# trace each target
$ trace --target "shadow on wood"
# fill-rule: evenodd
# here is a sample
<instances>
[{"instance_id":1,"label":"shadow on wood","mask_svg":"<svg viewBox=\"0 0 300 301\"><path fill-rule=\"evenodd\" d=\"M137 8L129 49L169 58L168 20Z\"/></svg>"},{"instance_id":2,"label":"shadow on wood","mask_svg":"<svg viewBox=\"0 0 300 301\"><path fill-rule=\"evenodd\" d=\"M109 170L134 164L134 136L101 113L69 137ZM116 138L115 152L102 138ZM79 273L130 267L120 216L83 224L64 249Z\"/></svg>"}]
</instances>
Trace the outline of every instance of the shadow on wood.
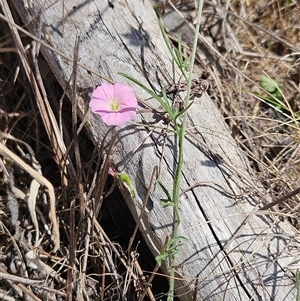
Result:
<instances>
[{"instance_id":1,"label":"shadow on wood","mask_svg":"<svg viewBox=\"0 0 300 301\"><path fill-rule=\"evenodd\" d=\"M188 239L181 248L177 258L176 267L178 279L176 293L181 300L191 300L196 289L198 300L295 300L294 276L288 266L295 258L300 243L291 225L257 209L262 198L267 198L261 186L251 175L246 160L231 136L222 116L206 94L196 100L190 109L186 141L185 160L182 174L181 217L180 234ZM160 32L154 12L148 1L84 1L78 0L70 2L56 1L12 1L32 35L38 36L39 24L42 24L42 40L53 48L42 46L43 53L61 85L71 98L72 93L69 82L72 78L73 66L72 59L76 37L79 33L80 39L78 58L77 90L90 89L103 82L103 76L115 81L129 83L117 73L124 72L158 91L179 80L179 72L174 68ZM160 127L151 128L134 125L126 125L116 129L118 136L111 163L120 170L124 169L134 181L137 193L137 207L127 191L121 187L128 206L136 220L146 194L154 167L159 169L159 179L171 192L176 158L176 141L171 132L162 131ZM155 257L172 231L172 210L161 208L160 199L166 197L157 184L151 188L150 206L142 219L141 232ZM89 98L78 95L78 113L82 118L88 114L85 125L95 144L101 144L109 128L97 117L88 112ZM136 122L166 127L163 117L147 111L138 115ZM141 89L134 86L138 98L152 108L160 109L154 100ZM112 137L113 133L106 137L107 144Z\"/></svg>"}]
</instances>

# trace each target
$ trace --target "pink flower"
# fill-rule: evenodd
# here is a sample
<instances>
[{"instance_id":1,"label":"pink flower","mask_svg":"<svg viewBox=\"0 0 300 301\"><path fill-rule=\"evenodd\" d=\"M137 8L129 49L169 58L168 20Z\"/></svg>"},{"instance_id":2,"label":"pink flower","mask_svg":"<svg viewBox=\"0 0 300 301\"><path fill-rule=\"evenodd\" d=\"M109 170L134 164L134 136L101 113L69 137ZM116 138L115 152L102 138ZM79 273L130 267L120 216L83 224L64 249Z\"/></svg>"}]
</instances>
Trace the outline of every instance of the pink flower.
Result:
<instances>
[{"instance_id":1,"label":"pink flower","mask_svg":"<svg viewBox=\"0 0 300 301\"><path fill-rule=\"evenodd\" d=\"M136 97L135 97L133 88L119 83L111 84L103 83L102 85L97 87L94 91L89 106L93 113L100 115L104 123L108 125L121 125L128 121L133 119L136 115L137 101Z\"/></svg>"},{"instance_id":2,"label":"pink flower","mask_svg":"<svg viewBox=\"0 0 300 301\"><path fill-rule=\"evenodd\" d=\"M117 177L118 176L118 172L114 169L111 167L109 167L108 172L108 174L114 177Z\"/></svg>"}]
</instances>

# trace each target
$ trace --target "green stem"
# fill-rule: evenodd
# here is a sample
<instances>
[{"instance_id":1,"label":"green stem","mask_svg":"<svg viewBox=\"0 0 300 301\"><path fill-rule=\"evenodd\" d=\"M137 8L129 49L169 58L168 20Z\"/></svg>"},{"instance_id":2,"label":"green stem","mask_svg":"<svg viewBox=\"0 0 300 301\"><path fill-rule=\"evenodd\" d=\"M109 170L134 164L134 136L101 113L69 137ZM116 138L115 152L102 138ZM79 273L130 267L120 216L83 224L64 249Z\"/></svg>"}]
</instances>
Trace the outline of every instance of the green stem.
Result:
<instances>
[{"instance_id":1,"label":"green stem","mask_svg":"<svg viewBox=\"0 0 300 301\"><path fill-rule=\"evenodd\" d=\"M178 235L178 230L180 223L179 207L180 187L180 183L182 170L184 159L184 141L185 133L187 118L187 110L183 115L183 119L178 135L178 162L176 170L174 179L173 194L173 201L174 205L173 212L173 219L174 227L172 235L172 239ZM198 41L198 35L200 28L200 24L202 12L203 4L203 0L199 0L198 4L197 21L194 40L192 53L191 57L189 73L187 87L187 94L185 100L185 106L189 105L191 89L191 83L193 75L193 70L197 47ZM175 275L175 255L172 255L169 259L169 271L170 275L169 286L168 301L174 301Z\"/></svg>"}]
</instances>

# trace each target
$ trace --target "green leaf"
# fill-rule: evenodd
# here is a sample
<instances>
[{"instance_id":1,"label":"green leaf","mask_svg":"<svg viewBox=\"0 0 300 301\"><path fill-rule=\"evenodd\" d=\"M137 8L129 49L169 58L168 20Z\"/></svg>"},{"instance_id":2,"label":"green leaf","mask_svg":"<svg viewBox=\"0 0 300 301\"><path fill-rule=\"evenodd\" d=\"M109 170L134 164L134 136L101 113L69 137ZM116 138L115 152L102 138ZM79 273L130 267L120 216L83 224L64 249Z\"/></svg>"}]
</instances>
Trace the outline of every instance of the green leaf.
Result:
<instances>
[{"instance_id":1,"label":"green leaf","mask_svg":"<svg viewBox=\"0 0 300 301\"><path fill-rule=\"evenodd\" d=\"M190 60L186 61L183 59L182 46L182 41L181 34L179 34L177 42L178 42L178 48L176 48L171 44L168 36L165 30L165 28L161 18L157 10L158 9L155 9L160 29L165 43L172 58L175 63L179 68L180 69L182 74L185 76L185 70L188 71L189 69L190 64L188 63L189 61Z\"/></svg>"},{"instance_id":2,"label":"green leaf","mask_svg":"<svg viewBox=\"0 0 300 301\"><path fill-rule=\"evenodd\" d=\"M127 173L123 172L119 174L118 173L118 177L119 179L129 191L132 198L135 199L135 190L134 185L130 177Z\"/></svg>"},{"instance_id":3,"label":"green leaf","mask_svg":"<svg viewBox=\"0 0 300 301\"><path fill-rule=\"evenodd\" d=\"M161 266L162 261L165 260L169 257L168 253L163 253L161 254L156 256L155 259L158 265Z\"/></svg>"},{"instance_id":4,"label":"green leaf","mask_svg":"<svg viewBox=\"0 0 300 301\"><path fill-rule=\"evenodd\" d=\"M187 241L189 240L186 237L182 236L175 236L175 237L169 240L168 245L168 250L171 251L176 249L177 251L178 247L182 245L182 240Z\"/></svg>"},{"instance_id":5,"label":"green leaf","mask_svg":"<svg viewBox=\"0 0 300 301\"><path fill-rule=\"evenodd\" d=\"M289 109L281 102L270 96L268 97L264 97L252 92L248 92L248 94L263 102L271 107L276 111L288 118L290 118L290 116L289 115L285 113L285 111L289 112Z\"/></svg>"},{"instance_id":6,"label":"green leaf","mask_svg":"<svg viewBox=\"0 0 300 301\"><path fill-rule=\"evenodd\" d=\"M170 207L174 207L174 203L169 201L166 199L160 199L160 203L162 207L163 208Z\"/></svg>"},{"instance_id":7,"label":"green leaf","mask_svg":"<svg viewBox=\"0 0 300 301\"><path fill-rule=\"evenodd\" d=\"M174 120L176 121L178 118L179 117L189 109L194 102L195 101L190 101L189 105L182 110L183 111L177 112L175 113Z\"/></svg>"},{"instance_id":8,"label":"green leaf","mask_svg":"<svg viewBox=\"0 0 300 301\"><path fill-rule=\"evenodd\" d=\"M283 100L283 96L281 90L283 88L283 84L276 81L267 76L263 75L261 78L260 82L260 86L264 89L269 93L266 97L260 97L268 103L271 103L277 111L283 113L284 110L288 111L290 110L286 107L282 101Z\"/></svg>"},{"instance_id":9,"label":"green leaf","mask_svg":"<svg viewBox=\"0 0 300 301\"><path fill-rule=\"evenodd\" d=\"M167 245L165 252L155 257L156 260L159 266L161 266L162 261L174 256L179 252L179 248L182 244L182 240L187 241L189 240L186 237L182 236L177 236L171 239L170 239Z\"/></svg>"},{"instance_id":10,"label":"green leaf","mask_svg":"<svg viewBox=\"0 0 300 301\"><path fill-rule=\"evenodd\" d=\"M165 104L166 108L166 110L167 112L171 112L171 116L170 113L169 114L172 120L173 120L175 115L174 115L172 106L171 106L167 96L166 91L165 89L162 89L162 98Z\"/></svg>"},{"instance_id":11,"label":"green leaf","mask_svg":"<svg viewBox=\"0 0 300 301\"><path fill-rule=\"evenodd\" d=\"M174 117L173 111L167 99L163 98L163 99L159 96L153 91L144 85L139 81L133 77L127 74L121 72L117 74L119 74L124 77L130 80L139 86L155 99L159 102L159 103L165 110L170 116L173 121Z\"/></svg>"},{"instance_id":12,"label":"green leaf","mask_svg":"<svg viewBox=\"0 0 300 301\"><path fill-rule=\"evenodd\" d=\"M165 30L165 28L159 14L157 10L155 10L157 17L160 29L165 43L168 49L170 54L171 54L172 58L178 67L180 65L176 55L174 52L174 51L169 39Z\"/></svg>"},{"instance_id":13,"label":"green leaf","mask_svg":"<svg viewBox=\"0 0 300 301\"><path fill-rule=\"evenodd\" d=\"M282 97L282 96L279 90L283 88L283 84L276 81L264 75L261 78L260 82L260 86L264 89L271 94L272 94L279 92L280 94L281 99Z\"/></svg>"},{"instance_id":14,"label":"green leaf","mask_svg":"<svg viewBox=\"0 0 300 301\"><path fill-rule=\"evenodd\" d=\"M163 208L170 206L174 207L174 202L173 202L170 194L166 187L158 180L156 180L156 181L161 188L165 194L167 198L165 199L161 199L160 201Z\"/></svg>"}]
</instances>

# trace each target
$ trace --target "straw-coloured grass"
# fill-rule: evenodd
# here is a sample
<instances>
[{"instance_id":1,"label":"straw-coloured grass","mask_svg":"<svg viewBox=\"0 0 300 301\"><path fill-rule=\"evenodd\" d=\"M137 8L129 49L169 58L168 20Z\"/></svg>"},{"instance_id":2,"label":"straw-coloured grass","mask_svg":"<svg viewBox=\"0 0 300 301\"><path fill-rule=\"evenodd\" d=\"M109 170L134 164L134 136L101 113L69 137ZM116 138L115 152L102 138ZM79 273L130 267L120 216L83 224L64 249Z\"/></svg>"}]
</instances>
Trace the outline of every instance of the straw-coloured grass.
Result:
<instances>
[{"instance_id":1,"label":"straw-coloured grass","mask_svg":"<svg viewBox=\"0 0 300 301\"><path fill-rule=\"evenodd\" d=\"M99 150L92 143L76 113L76 106L66 98L64 90L55 79L39 51L37 44L5 21L0 21L0 89L1 93L0 112L0 169L1 173L0 198L0 298L11 301L12 290L17 300L26 294L34 300L39 300L56 295L66 298L72 293L70 283L76 283L77 295L90 300L121 300L125 295L129 301L147 298L164 299L167 288L164 277L155 276L151 287L152 275L159 273L154 260L138 233L134 240L132 249L126 250L135 225L117 190L103 199L113 185L113 180L100 172L107 167L99 156ZM203 51L199 51L199 68L203 77L210 81L210 95L218 105L228 123L234 136L248 157L257 176L276 199L282 197L282 201L275 204L273 209L294 216L290 221L299 230L299 200L296 193L287 199L282 196L300 187L299 174L300 167L299 134L299 79L300 9L296 1L260 1L254 7L250 1L232 0L221 8L208 3L204 12L203 35L208 35L203 43L210 55L203 59ZM279 108L262 99L270 95L259 85L263 74L283 85L279 90L285 109ZM162 14L174 9L173 5L180 9L188 8L187 21L193 21L193 1L177 1L172 4L166 1L160 1L160 10ZM183 35L187 53L189 53L189 40ZM60 246L58 254L53 256L51 252ZM176 43L176 33L170 33L172 40ZM15 21L18 13L13 12ZM139 254L134 251L138 245ZM34 279L46 279L42 282Z\"/></svg>"}]
</instances>

